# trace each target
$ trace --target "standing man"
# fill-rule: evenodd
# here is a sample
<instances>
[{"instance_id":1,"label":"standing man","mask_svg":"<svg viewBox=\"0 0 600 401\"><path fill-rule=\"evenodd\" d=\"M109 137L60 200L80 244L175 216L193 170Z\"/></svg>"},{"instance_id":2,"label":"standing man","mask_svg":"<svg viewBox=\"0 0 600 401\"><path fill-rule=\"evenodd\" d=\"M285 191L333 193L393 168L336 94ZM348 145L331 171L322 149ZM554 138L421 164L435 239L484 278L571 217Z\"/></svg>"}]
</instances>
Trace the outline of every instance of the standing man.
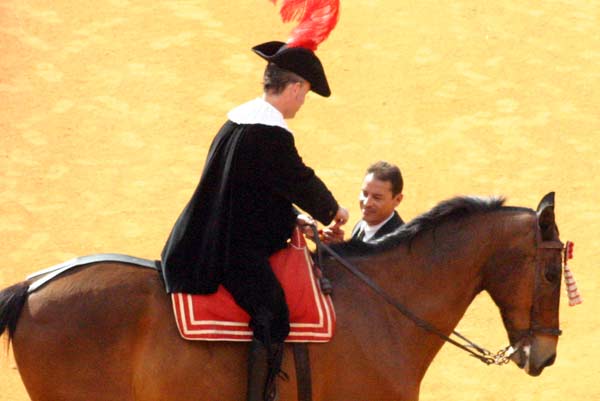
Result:
<instances>
[{"instance_id":1,"label":"standing man","mask_svg":"<svg viewBox=\"0 0 600 401\"><path fill-rule=\"evenodd\" d=\"M254 47L253 51L268 62L263 77L263 96L241 105L229 112L228 119L213 140L198 187L173 228L162 253L162 269L168 292L183 292L197 294L213 294L221 283L249 315L254 335L249 358L248 400L261 400L274 398L276 376L280 369L284 341L289 333L289 314L283 290L269 263L269 256L285 247L299 216L293 205L297 205L326 226L335 220L334 229L348 221L348 211L338 204L328 189L311 168L304 164L295 147L294 137L284 120L294 117L301 107L309 89L324 97L330 96L330 89L321 63L313 51L303 47L290 47L281 42L269 42Z\"/></svg>"},{"instance_id":2,"label":"standing man","mask_svg":"<svg viewBox=\"0 0 600 401\"><path fill-rule=\"evenodd\" d=\"M364 178L359 199L362 218L355 226L352 232L351 241L372 242L394 231L404 223L396 210L403 198L403 180L399 167L383 161L378 161L369 167ZM327 243L343 242L344 232L341 228L334 226L323 230L322 240Z\"/></svg>"}]
</instances>

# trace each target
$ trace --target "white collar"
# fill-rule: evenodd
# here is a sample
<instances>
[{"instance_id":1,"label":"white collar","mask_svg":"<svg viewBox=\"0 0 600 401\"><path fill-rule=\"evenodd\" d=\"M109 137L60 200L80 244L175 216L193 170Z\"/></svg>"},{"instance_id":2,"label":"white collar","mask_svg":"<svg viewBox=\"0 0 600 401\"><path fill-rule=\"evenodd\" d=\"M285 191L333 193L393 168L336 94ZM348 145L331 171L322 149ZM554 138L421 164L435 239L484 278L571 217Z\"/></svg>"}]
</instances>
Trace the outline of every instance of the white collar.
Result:
<instances>
[{"instance_id":1,"label":"white collar","mask_svg":"<svg viewBox=\"0 0 600 401\"><path fill-rule=\"evenodd\" d=\"M277 126L290 131L283 117L282 113L269 103L263 98L257 98L232 109L228 114L228 119L237 124L262 124L272 126Z\"/></svg>"},{"instance_id":2,"label":"white collar","mask_svg":"<svg viewBox=\"0 0 600 401\"><path fill-rule=\"evenodd\" d=\"M381 227L387 223L394 216L394 212L392 212L392 214L386 219L382 222L376 225L371 226L366 222L362 219L362 227L361 227L365 234L364 233L363 241L367 241L371 239Z\"/></svg>"}]
</instances>

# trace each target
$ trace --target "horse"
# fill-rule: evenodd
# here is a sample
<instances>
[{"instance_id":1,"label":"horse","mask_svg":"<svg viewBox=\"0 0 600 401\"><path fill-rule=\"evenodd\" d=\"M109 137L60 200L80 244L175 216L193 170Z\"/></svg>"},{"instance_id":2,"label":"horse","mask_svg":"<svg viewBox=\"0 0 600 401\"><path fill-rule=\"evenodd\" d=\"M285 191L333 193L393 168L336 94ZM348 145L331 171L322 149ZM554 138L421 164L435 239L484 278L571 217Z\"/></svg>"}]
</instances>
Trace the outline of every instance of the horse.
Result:
<instances>
[{"instance_id":1,"label":"horse","mask_svg":"<svg viewBox=\"0 0 600 401\"><path fill-rule=\"evenodd\" d=\"M244 400L248 349L247 343L188 341L181 339L174 322L171 302L158 272L120 263L99 262L76 268L52 280L36 291L28 293L30 279L0 291L0 334L8 331L17 367L32 401L81 401ZM334 249L394 299L447 336L451 333L475 297L483 291L487 291L499 309L510 344L517 351L509 358L529 375L536 376L555 361L558 338L562 246L554 216L554 193L543 198L537 209L504 206L504 198L458 197L446 200L373 244L342 243ZM329 343L309 344L313 400L389 400L416 401L419 397L420 384L430 364L444 343L442 338L425 330L400 313L334 259L324 258L322 269L334 286L333 293L337 322L335 335ZM279 381L280 400L297 400L292 351L289 344L285 351L283 369L290 376L288 381Z\"/></svg>"}]
</instances>

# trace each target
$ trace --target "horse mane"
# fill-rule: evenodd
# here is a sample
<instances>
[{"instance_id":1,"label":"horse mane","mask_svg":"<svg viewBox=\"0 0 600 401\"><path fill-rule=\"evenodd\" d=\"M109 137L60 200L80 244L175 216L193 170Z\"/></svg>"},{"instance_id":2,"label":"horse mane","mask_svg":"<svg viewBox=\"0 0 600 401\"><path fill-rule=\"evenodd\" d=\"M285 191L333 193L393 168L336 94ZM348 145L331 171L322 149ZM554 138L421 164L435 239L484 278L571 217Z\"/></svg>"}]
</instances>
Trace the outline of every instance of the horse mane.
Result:
<instances>
[{"instance_id":1,"label":"horse mane","mask_svg":"<svg viewBox=\"0 0 600 401\"><path fill-rule=\"evenodd\" d=\"M426 231L432 230L444 223L461 219L479 213L486 213L502 209L505 201L505 197L488 197L488 198L469 196L458 196L439 203L429 211L415 218L411 221L401 226L394 231L370 243L366 243L361 241L353 240L338 244L332 244L331 248L337 252L345 256L361 256L376 253L394 248L400 244L411 243L417 236ZM504 209L509 209L514 210L515 208L504 207Z\"/></svg>"}]
</instances>

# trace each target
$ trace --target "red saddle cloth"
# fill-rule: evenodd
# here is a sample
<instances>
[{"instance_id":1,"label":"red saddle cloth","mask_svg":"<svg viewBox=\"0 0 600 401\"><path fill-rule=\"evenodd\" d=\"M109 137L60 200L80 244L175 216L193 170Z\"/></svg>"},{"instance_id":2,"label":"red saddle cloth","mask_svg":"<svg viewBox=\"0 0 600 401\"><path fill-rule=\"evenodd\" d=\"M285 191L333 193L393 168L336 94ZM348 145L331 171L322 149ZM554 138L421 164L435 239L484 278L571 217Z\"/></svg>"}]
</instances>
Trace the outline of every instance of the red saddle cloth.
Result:
<instances>
[{"instance_id":1,"label":"red saddle cloth","mask_svg":"<svg viewBox=\"0 0 600 401\"><path fill-rule=\"evenodd\" d=\"M324 295L321 291L311 258L303 235L296 229L288 246L271 257L270 263L284 290L290 313L290 333L285 342L327 342L333 337L335 323L335 313L330 296ZM177 325L182 338L190 340L227 341L251 341L252 332L248 324L250 319L248 314L236 304L233 298L225 288L220 286L216 293L208 295L193 295L181 293L172 293L172 301Z\"/></svg>"}]
</instances>

